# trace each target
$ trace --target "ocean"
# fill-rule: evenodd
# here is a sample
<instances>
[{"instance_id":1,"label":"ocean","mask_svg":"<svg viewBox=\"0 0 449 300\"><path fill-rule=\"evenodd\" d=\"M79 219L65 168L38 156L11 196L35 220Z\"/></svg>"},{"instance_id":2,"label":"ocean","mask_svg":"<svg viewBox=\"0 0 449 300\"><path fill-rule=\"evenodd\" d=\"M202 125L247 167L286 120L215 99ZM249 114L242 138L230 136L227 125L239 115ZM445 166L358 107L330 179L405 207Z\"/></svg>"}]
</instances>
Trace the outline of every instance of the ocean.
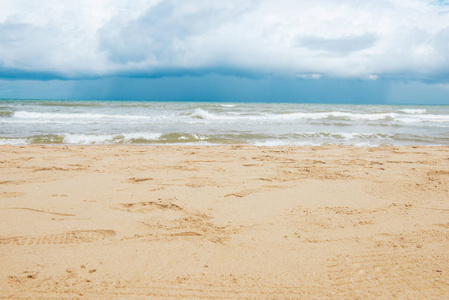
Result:
<instances>
[{"instance_id":1,"label":"ocean","mask_svg":"<svg viewBox=\"0 0 449 300\"><path fill-rule=\"evenodd\" d=\"M406 145L449 145L449 106L362 105L258 103L172 102L112 101L60 101L0 100L0 144L24 145L29 144L57 144L80 145L103 144L135 144L150 145L173 144L204 145L243 144L266 146L289 145L324 145L328 144L361 146Z\"/></svg>"}]
</instances>

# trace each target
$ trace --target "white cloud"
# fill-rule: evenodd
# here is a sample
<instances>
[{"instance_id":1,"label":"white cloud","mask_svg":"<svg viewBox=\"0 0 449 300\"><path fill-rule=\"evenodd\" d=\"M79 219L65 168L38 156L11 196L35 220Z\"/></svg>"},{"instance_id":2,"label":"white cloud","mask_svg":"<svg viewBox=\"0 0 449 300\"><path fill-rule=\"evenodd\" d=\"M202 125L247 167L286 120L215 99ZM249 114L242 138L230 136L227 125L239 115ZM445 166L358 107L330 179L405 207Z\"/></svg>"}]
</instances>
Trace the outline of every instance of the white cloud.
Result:
<instances>
[{"instance_id":1,"label":"white cloud","mask_svg":"<svg viewBox=\"0 0 449 300\"><path fill-rule=\"evenodd\" d=\"M296 77L302 79L320 79L322 76L319 74L297 74Z\"/></svg>"},{"instance_id":2,"label":"white cloud","mask_svg":"<svg viewBox=\"0 0 449 300\"><path fill-rule=\"evenodd\" d=\"M69 77L99 76L126 73L158 74L167 70L216 70L231 70L287 76L304 76L351 77L370 79L381 77L395 77L449 81L449 8L440 1L418 0L329 0L315 1L293 0L214 1L208 0L76 0L41 0L0 0L0 69L34 72L47 72ZM0 76L7 77L6 70Z\"/></svg>"}]
</instances>

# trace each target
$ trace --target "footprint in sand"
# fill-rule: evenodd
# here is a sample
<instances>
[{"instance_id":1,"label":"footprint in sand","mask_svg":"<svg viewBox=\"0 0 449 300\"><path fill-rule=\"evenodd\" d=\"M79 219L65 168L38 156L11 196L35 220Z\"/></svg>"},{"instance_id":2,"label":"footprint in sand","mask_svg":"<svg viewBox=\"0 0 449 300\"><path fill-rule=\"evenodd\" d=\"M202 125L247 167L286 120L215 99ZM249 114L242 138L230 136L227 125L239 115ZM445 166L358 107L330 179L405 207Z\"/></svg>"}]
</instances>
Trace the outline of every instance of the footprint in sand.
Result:
<instances>
[{"instance_id":1,"label":"footprint in sand","mask_svg":"<svg viewBox=\"0 0 449 300\"><path fill-rule=\"evenodd\" d=\"M138 213L143 213L158 210L166 210L181 211L182 209L181 207L177 205L167 201L157 200L159 201L152 201L132 203L121 203L113 207L115 209L129 212Z\"/></svg>"}]
</instances>

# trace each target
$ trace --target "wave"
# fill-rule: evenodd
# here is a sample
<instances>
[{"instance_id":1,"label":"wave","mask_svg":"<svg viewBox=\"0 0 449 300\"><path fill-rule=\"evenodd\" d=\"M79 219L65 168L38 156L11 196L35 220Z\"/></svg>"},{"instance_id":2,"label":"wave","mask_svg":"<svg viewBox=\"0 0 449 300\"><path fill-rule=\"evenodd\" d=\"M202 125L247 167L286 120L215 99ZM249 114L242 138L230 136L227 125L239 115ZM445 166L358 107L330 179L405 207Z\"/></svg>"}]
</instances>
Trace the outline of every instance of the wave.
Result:
<instances>
[{"instance_id":1,"label":"wave","mask_svg":"<svg viewBox=\"0 0 449 300\"><path fill-rule=\"evenodd\" d=\"M168 133L164 134L160 133L128 133L119 135L107 134L60 134L38 135L26 137L0 137L0 145L10 144L13 145L36 144L59 144L82 145L118 144L178 144L199 143L208 141L210 139L212 143L216 144L222 142L227 143L222 138L194 133Z\"/></svg>"},{"instance_id":2,"label":"wave","mask_svg":"<svg viewBox=\"0 0 449 300\"><path fill-rule=\"evenodd\" d=\"M420 115L415 115L403 116L399 116L395 119L399 122L406 123L422 123L426 122L435 123L449 123L449 115L438 115L430 114Z\"/></svg>"},{"instance_id":3,"label":"wave","mask_svg":"<svg viewBox=\"0 0 449 300\"><path fill-rule=\"evenodd\" d=\"M10 144L14 145L31 144L66 144L81 145L104 144L142 143L148 143L158 141L162 135L161 133L130 133L126 134L117 135L107 134L53 134L43 135L36 135L22 138L16 137L4 137L0 138L0 144Z\"/></svg>"},{"instance_id":4,"label":"wave","mask_svg":"<svg viewBox=\"0 0 449 300\"><path fill-rule=\"evenodd\" d=\"M26 137L4 137L0 138L0 145L10 144L13 145L37 144L62 144L64 136L60 135L57 135L49 134L47 135L38 135Z\"/></svg>"},{"instance_id":5,"label":"wave","mask_svg":"<svg viewBox=\"0 0 449 300\"><path fill-rule=\"evenodd\" d=\"M18 111L13 114L14 118L27 119L86 119L129 119L135 119L139 120L144 119L149 119L149 116L135 115L129 115L111 114L75 113L57 113L35 112Z\"/></svg>"},{"instance_id":6,"label":"wave","mask_svg":"<svg viewBox=\"0 0 449 300\"><path fill-rule=\"evenodd\" d=\"M296 133L296 136L300 138L314 138L342 140L367 139L371 140L378 139L389 139L394 137L394 135L385 133L370 133L348 132L304 132L302 133Z\"/></svg>"},{"instance_id":7,"label":"wave","mask_svg":"<svg viewBox=\"0 0 449 300\"><path fill-rule=\"evenodd\" d=\"M69 113L35 112L20 111L12 112L8 111L0 112L0 117L4 116L9 118L2 118L1 123L37 123L41 124L50 123L63 123L92 122L104 123L113 122L148 122L177 123L220 122L249 122L253 121L258 122L271 122L318 121L365 122L380 121L384 123L421 123L425 122L436 123L449 123L449 114L443 114L439 115L433 114L424 114L424 110L410 110L404 109L401 111L410 111L407 113L357 113L340 111L320 112L313 112L271 113L261 112L257 114L249 112L245 113L235 111L218 113L213 113L201 108L197 108L192 112L188 113L184 112L173 114L163 113L151 115L135 114L112 114L90 113Z\"/></svg>"},{"instance_id":8,"label":"wave","mask_svg":"<svg viewBox=\"0 0 449 300\"><path fill-rule=\"evenodd\" d=\"M355 113L338 111L326 112L319 112L303 113L303 112L271 114L260 114L258 115L250 114L226 113L225 115L221 114L215 114L201 108L197 108L191 115L193 118L211 121L282 121L311 120L347 121L378 121L408 123L421 123L425 122L436 123L449 123L449 114L443 114L439 115L431 114L422 114L418 113L418 110L412 110L416 112L407 114L387 113ZM420 110L421 113L426 110Z\"/></svg>"},{"instance_id":9,"label":"wave","mask_svg":"<svg viewBox=\"0 0 449 300\"><path fill-rule=\"evenodd\" d=\"M0 145L25 145L30 144L28 140L29 139L23 138L0 138Z\"/></svg>"},{"instance_id":10,"label":"wave","mask_svg":"<svg viewBox=\"0 0 449 300\"><path fill-rule=\"evenodd\" d=\"M357 114L353 113L336 111L332 112L303 113L302 112L292 113L268 114L255 115L243 114L237 115L233 114L221 115L214 114L200 108L198 108L190 115L194 118L208 120L267 120L271 121L275 120L286 120L309 119L315 120L322 119L353 120L383 120L392 119L397 115L394 113Z\"/></svg>"},{"instance_id":11,"label":"wave","mask_svg":"<svg viewBox=\"0 0 449 300\"><path fill-rule=\"evenodd\" d=\"M409 114L424 114L428 111L425 109L403 109L401 110L398 111L404 113Z\"/></svg>"},{"instance_id":12,"label":"wave","mask_svg":"<svg viewBox=\"0 0 449 300\"><path fill-rule=\"evenodd\" d=\"M71 103L51 103L37 102L2 102L0 106L0 144L133 144L157 145L162 144L192 144L196 145L239 144L266 145L315 145L330 144L353 145L379 145L386 144L395 145L426 144L432 145L441 144L449 145L449 107L423 106L390 106L312 105L230 103L157 103L119 102Z\"/></svg>"},{"instance_id":13,"label":"wave","mask_svg":"<svg viewBox=\"0 0 449 300\"><path fill-rule=\"evenodd\" d=\"M0 111L0 118L3 117L9 117L13 116L14 112L12 111Z\"/></svg>"},{"instance_id":14,"label":"wave","mask_svg":"<svg viewBox=\"0 0 449 300\"><path fill-rule=\"evenodd\" d=\"M116 135L112 134L59 134L37 135L25 137L0 137L0 145L51 144L86 145L117 144L132 144L155 145L165 144L172 145L180 144L205 145L246 144L261 146L276 146L287 145L306 146L331 144L338 145L369 146L392 145L404 145L423 144L436 145L447 144L449 141L449 137L440 136L439 138L428 137L415 134L408 134L373 132L369 133L351 132L337 132L317 131L315 132L298 132L294 134L274 134L276 135L247 133L242 132L236 133L218 134L178 133L174 132L170 133L128 133Z\"/></svg>"},{"instance_id":15,"label":"wave","mask_svg":"<svg viewBox=\"0 0 449 300\"><path fill-rule=\"evenodd\" d=\"M76 134L68 134L63 137L63 142L69 144L110 144L133 143L147 143L158 140L162 134L160 133L127 133L129 134L114 135L110 134L98 135Z\"/></svg>"}]
</instances>

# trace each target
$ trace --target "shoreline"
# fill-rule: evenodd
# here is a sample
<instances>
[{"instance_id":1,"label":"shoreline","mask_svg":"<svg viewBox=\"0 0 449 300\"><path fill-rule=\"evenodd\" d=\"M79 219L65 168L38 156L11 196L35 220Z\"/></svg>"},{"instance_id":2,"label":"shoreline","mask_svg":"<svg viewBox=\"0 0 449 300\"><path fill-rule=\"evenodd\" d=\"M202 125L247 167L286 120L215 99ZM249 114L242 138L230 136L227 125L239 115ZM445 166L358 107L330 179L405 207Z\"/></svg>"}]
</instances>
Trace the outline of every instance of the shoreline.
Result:
<instances>
[{"instance_id":1,"label":"shoreline","mask_svg":"<svg viewBox=\"0 0 449 300\"><path fill-rule=\"evenodd\" d=\"M49 148L56 147L54 148L69 147L79 148L92 147L130 147L128 148L137 147L150 147L185 148L193 147L206 148L225 147L252 148L287 148L292 149L299 148L297 149L305 148L303 149L312 148L321 148L325 149L330 148L343 148L366 149L375 149L398 148L449 148L449 145L389 145L391 144L372 146L362 146L338 144L307 145L271 145L239 144L166 144L142 144L138 143L132 144L71 144L55 143L53 144L4 144L0 145L0 148L7 147L16 147L20 148L27 147L40 147Z\"/></svg>"},{"instance_id":2,"label":"shoreline","mask_svg":"<svg viewBox=\"0 0 449 300\"><path fill-rule=\"evenodd\" d=\"M87 298L107 297L118 298L128 297L287 298L307 297L340 298L376 297L443 298L449 296L449 273L447 269L449 236L449 146L406 146L360 147L334 145L324 146L182 145L4 145L0 148L0 297L20 298L82 297Z\"/></svg>"}]
</instances>

